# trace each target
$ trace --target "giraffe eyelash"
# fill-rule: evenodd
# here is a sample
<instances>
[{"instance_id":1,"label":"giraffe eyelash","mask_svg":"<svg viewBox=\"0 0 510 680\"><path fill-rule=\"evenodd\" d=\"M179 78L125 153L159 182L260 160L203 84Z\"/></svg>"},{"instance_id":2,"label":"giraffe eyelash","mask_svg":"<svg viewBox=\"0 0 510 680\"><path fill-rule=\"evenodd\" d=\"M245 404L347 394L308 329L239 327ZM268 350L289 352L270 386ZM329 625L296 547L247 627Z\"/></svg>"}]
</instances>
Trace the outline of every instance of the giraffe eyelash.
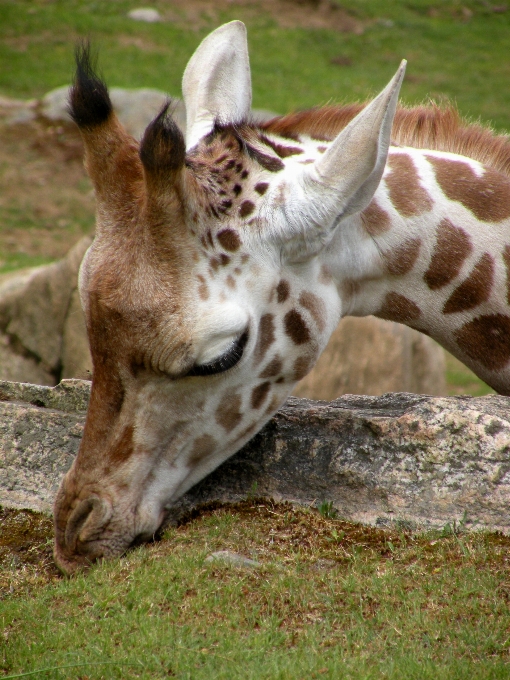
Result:
<instances>
[{"instance_id":1,"label":"giraffe eyelash","mask_svg":"<svg viewBox=\"0 0 510 680\"><path fill-rule=\"evenodd\" d=\"M222 373L234 367L242 358L248 338L248 331L245 331L241 336L234 341L230 347L222 356L210 363L199 365L195 365L187 374L187 376L204 376Z\"/></svg>"}]
</instances>

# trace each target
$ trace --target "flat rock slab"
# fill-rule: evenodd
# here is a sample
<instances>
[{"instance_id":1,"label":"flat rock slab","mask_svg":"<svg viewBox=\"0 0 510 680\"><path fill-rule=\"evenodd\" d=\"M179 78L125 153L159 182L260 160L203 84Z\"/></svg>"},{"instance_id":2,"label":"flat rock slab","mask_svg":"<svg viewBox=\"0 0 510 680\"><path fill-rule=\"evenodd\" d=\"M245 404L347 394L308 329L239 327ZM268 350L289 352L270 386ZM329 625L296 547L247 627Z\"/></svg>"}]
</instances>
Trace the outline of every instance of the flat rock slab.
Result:
<instances>
[{"instance_id":1,"label":"flat rock slab","mask_svg":"<svg viewBox=\"0 0 510 680\"><path fill-rule=\"evenodd\" d=\"M290 398L260 433L239 452L178 501L171 516L174 520L197 505L214 500L237 501L251 494L307 504L331 501L342 517L371 524L390 525L397 521L422 526L440 526L457 519L468 526L485 527L510 533L510 399L501 396L436 398L397 392L379 397L346 396L329 403ZM67 380L53 388L0 381L0 505L50 511L59 480L76 455L82 433L90 385L87 381Z\"/></svg>"}]
</instances>

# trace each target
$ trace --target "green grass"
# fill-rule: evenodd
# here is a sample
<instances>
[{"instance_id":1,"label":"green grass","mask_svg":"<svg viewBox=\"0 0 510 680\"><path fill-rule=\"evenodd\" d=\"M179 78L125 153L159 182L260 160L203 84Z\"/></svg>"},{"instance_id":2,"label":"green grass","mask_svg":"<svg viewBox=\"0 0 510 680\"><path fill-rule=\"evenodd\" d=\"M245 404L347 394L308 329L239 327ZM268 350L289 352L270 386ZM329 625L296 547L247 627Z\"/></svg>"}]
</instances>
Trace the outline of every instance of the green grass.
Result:
<instances>
[{"instance_id":1,"label":"green grass","mask_svg":"<svg viewBox=\"0 0 510 680\"><path fill-rule=\"evenodd\" d=\"M86 0L1 0L0 8L0 93L20 97L40 96L50 89L69 82L73 70L72 57L73 46L78 37L89 36L100 49L102 69L109 85L129 87L155 87L178 95L183 69L192 52L203 36L220 22L236 18L247 18L254 87L254 106L284 112L294 108L313 106L332 100L363 99L381 89L395 70L401 58L409 59L409 72L402 92L403 99L411 102L447 96L455 99L464 114L492 121L499 128L509 128L510 90L510 12L497 13L489 10L481 0L468 0L462 3L451 0L426 1L348 0L340 3L365 23L362 36L328 30L282 29L267 15L234 7L227 12L216 12L216 19L202 18L199 30L184 28L170 21L158 24L146 24L128 19L125 13L137 4L120 0L113 2L93 2ZM330 61L339 55L350 59L351 66L336 66ZM171 3L158 0L150 4L165 13L171 9Z\"/></svg>"},{"instance_id":2,"label":"green grass","mask_svg":"<svg viewBox=\"0 0 510 680\"><path fill-rule=\"evenodd\" d=\"M121 559L97 566L84 576L32 586L17 570L14 591L0 601L0 672L9 677L43 668L53 669L38 675L43 678L139 678L248 679L341 678L364 679L509 678L510 587L508 566L510 539L494 534L452 532L452 528L423 534L385 532L321 516L317 512L254 501L206 512L182 527L170 530L161 544L140 548ZM260 569L240 569L204 561L209 553L227 548L260 561ZM0 583L9 569L0 569Z\"/></svg>"}]
</instances>

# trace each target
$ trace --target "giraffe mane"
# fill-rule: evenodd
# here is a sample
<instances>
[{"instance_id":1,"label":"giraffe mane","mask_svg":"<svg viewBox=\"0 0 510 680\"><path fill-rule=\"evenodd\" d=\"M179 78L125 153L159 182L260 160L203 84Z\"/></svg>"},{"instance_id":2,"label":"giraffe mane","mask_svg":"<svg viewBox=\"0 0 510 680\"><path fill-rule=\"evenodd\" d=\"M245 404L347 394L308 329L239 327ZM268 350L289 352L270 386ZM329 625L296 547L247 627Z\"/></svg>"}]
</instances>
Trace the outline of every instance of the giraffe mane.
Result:
<instances>
[{"instance_id":1,"label":"giraffe mane","mask_svg":"<svg viewBox=\"0 0 510 680\"><path fill-rule=\"evenodd\" d=\"M510 137L506 135L497 135L490 128L474 123L470 123L461 117L455 106L451 104L442 105L432 104L412 107L399 107L396 114L391 142L396 145L449 152L472 158L495 170L510 176ZM340 106L330 106L297 112L275 118L261 125L262 130L292 139L301 133L320 140L328 141L333 139L366 105L357 103Z\"/></svg>"}]
</instances>

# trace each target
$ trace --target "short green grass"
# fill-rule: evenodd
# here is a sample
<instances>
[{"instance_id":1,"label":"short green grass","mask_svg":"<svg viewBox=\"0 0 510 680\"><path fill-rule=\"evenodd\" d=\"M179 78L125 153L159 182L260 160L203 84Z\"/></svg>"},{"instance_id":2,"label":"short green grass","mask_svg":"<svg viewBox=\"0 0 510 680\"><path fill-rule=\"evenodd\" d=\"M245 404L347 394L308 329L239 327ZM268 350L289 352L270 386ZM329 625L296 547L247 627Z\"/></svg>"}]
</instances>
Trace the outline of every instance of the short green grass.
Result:
<instances>
[{"instance_id":1,"label":"short green grass","mask_svg":"<svg viewBox=\"0 0 510 680\"><path fill-rule=\"evenodd\" d=\"M180 82L185 64L202 37L220 22L243 17L248 25L254 89L254 105L284 113L290 109L318 105L331 100L339 101L365 98L382 88L403 57L409 59L409 70L402 94L404 100L415 102L430 97L455 99L464 114L492 121L499 128L509 128L510 90L510 12L493 12L491 3L480 0L411 0L407 2L380 0L345 0L340 3L364 24L364 33L358 35L322 29L282 28L268 15L233 3L229 11L216 11L213 18L203 17L198 30L182 21L147 24L130 20L125 14L137 4L128 0L97 2L87 0L0 0L0 93L20 97L41 96L50 89L69 82L73 69L72 58L73 46L78 38L88 36L100 50L102 70L110 85L129 87L157 87L175 95L180 93ZM172 10L172 2L155 0L150 4L166 15ZM331 62L340 55L348 65L338 66Z\"/></svg>"},{"instance_id":2,"label":"short green grass","mask_svg":"<svg viewBox=\"0 0 510 680\"><path fill-rule=\"evenodd\" d=\"M481 532L463 534L457 525L422 534L374 529L323 516L316 511L254 500L236 506L206 510L179 528L169 530L161 543L135 550L123 558L97 566L87 574L63 581L50 573L44 580L34 578L33 563L21 569L0 563L0 586L5 594L0 601L0 677L14 677L48 667L37 677L86 679L113 678L267 679L352 678L427 679L508 678L510 671L510 602L509 538ZM230 549L260 562L260 568L240 569L204 560L212 551ZM42 560L46 560L47 550L41 545ZM13 590L8 587L9 568Z\"/></svg>"}]
</instances>

